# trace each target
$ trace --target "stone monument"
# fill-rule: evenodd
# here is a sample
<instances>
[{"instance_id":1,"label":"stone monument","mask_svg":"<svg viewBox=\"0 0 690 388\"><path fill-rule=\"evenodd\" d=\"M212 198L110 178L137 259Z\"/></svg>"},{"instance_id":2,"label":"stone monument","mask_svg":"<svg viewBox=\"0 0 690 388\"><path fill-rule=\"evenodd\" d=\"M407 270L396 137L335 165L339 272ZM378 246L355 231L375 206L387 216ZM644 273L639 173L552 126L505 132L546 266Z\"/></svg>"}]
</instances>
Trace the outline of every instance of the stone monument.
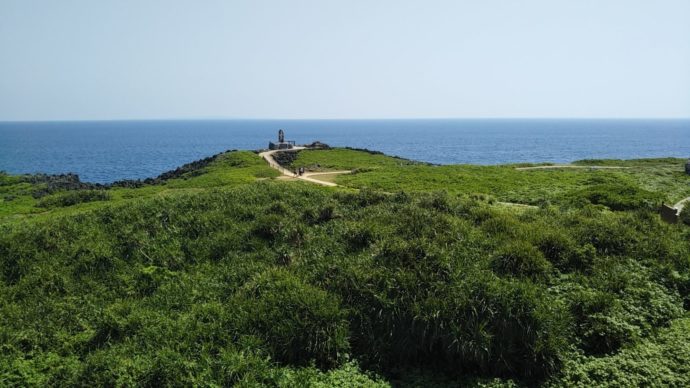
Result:
<instances>
[{"instance_id":1,"label":"stone monument","mask_svg":"<svg viewBox=\"0 0 690 388\"><path fill-rule=\"evenodd\" d=\"M295 141L289 141L291 140L286 141L285 138L284 132L281 128L278 133L278 141L277 143L271 142L269 142L269 149L272 150L281 150L292 149L295 145Z\"/></svg>"}]
</instances>

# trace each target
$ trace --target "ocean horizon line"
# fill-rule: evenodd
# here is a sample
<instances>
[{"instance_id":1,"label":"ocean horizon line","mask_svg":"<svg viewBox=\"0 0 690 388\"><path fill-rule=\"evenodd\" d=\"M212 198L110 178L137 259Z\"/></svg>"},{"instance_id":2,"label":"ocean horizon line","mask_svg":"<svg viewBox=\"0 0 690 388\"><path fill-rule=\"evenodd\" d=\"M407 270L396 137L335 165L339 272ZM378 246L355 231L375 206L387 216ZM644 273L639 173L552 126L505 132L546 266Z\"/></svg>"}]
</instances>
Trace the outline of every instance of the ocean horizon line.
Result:
<instances>
[{"instance_id":1,"label":"ocean horizon line","mask_svg":"<svg viewBox=\"0 0 690 388\"><path fill-rule=\"evenodd\" d=\"M457 121L690 121L690 117L412 117L406 118L402 117L380 118L268 118L246 117L209 117L187 118L176 118L126 118L104 119L38 119L0 120L1 124L24 123L54 123L109 122L143 122L184 121L354 121Z\"/></svg>"}]
</instances>

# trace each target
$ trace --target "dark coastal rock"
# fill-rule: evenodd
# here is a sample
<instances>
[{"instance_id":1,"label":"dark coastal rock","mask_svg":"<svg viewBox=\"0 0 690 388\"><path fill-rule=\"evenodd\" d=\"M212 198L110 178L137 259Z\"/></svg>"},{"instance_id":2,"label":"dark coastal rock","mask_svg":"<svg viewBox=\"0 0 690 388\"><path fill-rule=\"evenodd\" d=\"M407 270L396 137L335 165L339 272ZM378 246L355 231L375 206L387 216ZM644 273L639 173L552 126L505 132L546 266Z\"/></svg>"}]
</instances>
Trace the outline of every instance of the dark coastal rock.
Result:
<instances>
[{"instance_id":1,"label":"dark coastal rock","mask_svg":"<svg viewBox=\"0 0 690 388\"><path fill-rule=\"evenodd\" d=\"M32 196L37 199L59 191L70 190L95 190L108 188L107 186L102 184L81 182L77 174L69 173L65 174L53 174L55 175L42 174L24 175L20 177L21 181L38 185L40 187L32 193Z\"/></svg>"},{"instance_id":2,"label":"dark coastal rock","mask_svg":"<svg viewBox=\"0 0 690 388\"><path fill-rule=\"evenodd\" d=\"M346 149L356 151L365 152L374 155L385 155L392 158L402 161L406 163L431 166L437 166L438 164L427 162L416 161L409 159L393 155L387 155L383 152L364 148L344 147Z\"/></svg>"},{"instance_id":3,"label":"dark coastal rock","mask_svg":"<svg viewBox=\"0 0 690 388\"><path fill-rule=\"evenodd\" d=\"M178 178L185 174L191 174L194 176L198 175L202 172L200 170L206 167L211 163L217 159L221 154L218 154L186 164L173 170L168 171L161 174L155 179L159 180L164 181L171 179Z\"/></svg>"},{"instance_id":4,"label":"dark coastal rock","mask_svg":"<svg viewBox=\"0 0 690 388\"><path fill-rule=\"evenodd\" d=\"M286 151L282 152L278 152L273 155L274 160L280 165L284 167L286 167L292 164L296 159L299 151Z\"/></svg>"},{"instance_id":5,"label":"dark coastal rock","mask_svg":"<svg viewBox=\"0 0 690 388\"><path fill-rule=\"evenodd\" d=\"M374 155L385 155L384 153L380 151L372 150L364 148L348 147L344 147L344 148L349 150L356 151L365 152Z\"/></svg>"},{"instance_id":6,"label":"dark coastal rock","mask_svg":"<svg viewBox=\"0 0 690 388\"><path fill-rule=\"evenodd\" d=\"M229 152L233 152L235 150L229 150L209 157L194 161L183 165L173 170L167 171L154 178L121 180L106 184L81 182L78 175L73 173L48 175L50 174L28 174L21 176L21 181L39 185L39 188L32 193L32 196L37 199L59 191L84 190L105 190L113 187L128 188L137 188L149 185L156 185L165 184L167 180L178 178L184 176L191 177L200 175L203 173L202 169L206 167L222 155Z\"/></svg>"},{"instance_id":7,"label":"dark coastal rock","mask_svg":"<svg viewBox=\"0 0 690 388\"><path fill-rule=\"evenodd\" d=\"M686 174L690 175L690 160L689 158L686 162L685 166L685 170Z\"/></svg>"},{"instance_id":8,"label":"dark coastal rock","mask_svg":"<svg viewBox=\"0 0 690 388\"><path fill-rule=\"evenodd\" d=\"M237 150L229 150L185 164L173 170L166 171L154 178L147 178L143 180L124 180L116 181L106 186L115 187L136 188L148 185L154 185L165 184L166 181L173 179L180 178L184 176L189 177L193 177L201 175L203 172L202 170L216 160L222 155Z\"/></svg>"},{"instance_id":9,"label":"dark coastal rock","mask_svg":"<svg viewBox=\"0 0 690 388\"><path fill-rule=\"evenodd\" d=\"M328 144L320 142L321 141L314 141L314 142L308 145L306 145L307 148L316 149L325 149L323 150L331 149L331 148Z\"/></svg>"}]
</instances>

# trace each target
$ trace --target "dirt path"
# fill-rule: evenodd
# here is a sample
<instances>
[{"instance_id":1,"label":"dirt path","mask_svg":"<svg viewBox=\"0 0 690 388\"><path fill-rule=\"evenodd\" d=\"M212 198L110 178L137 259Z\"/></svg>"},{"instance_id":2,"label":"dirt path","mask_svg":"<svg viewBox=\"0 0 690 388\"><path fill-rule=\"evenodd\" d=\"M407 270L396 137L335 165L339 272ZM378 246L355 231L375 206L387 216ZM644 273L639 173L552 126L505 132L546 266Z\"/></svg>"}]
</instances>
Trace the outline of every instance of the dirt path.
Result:
<instances>
[{"instance_id":1,"label":"dirt path","mask_svg":"<svg viewBox=\"0 0 690 388\"><path fill-rule=\"evenodd\" d=\"M331 178L335 175L351 173L353 171L348 170L317 172L309 172L299 176L293 172L283 167L275 161L273 156L275 153L285 151L283 150L272 150L259 153L259 156L266 160L269 166L281 172L283 178L290 179L298 179L325 186L334 187L338 186L336 183L324 180L319 180L318 177L321 176ZM505 202L496 202L500 205L526 209L537 209L537 206L517 203ZM290 150L299 150L306 149L306 147L295 147ZM553 166L545 166L549 168Z\"/></svg>"},{"instance_id":2,"label":"dirt path","mask_svg":"<svg viewBox=\"0 0 690 388\"><path fill-rule=\"evenodd\" d=\"M320 172L306 173L300 176L278 164L275 160L273 156L275 153L285 151L283 150L273 150L269 151L259 152L259 156L266 160L269 166L279 171L283 176L295 179L298 179L321 185L325 186L334 187L339 186L335 183L330 181L314 178L322 175L331 177L330 176L338 174L344 174L351 173L351 171L338 171ZM290 150L292 151L305 149L305 147L295 147Z\"/></svg>"},{"instance_id":3,"label":"dirt path","mask_svg":"<svg viewBox=\"0 0 690 388\"><path fill-rule=\"evenodd\" d=\"M533 205L525 204L509 202L497 201L496 204L511 207L526 209L537 209L540 207Z\"/></svg>"},{"instance_id":4,"label":"dirt path","mask_svg":"<svg viewBox=\"0 0 690 388\"><path fill-rule=\"evenodd\" d=\"M319 176L324 175L343 174L347 174L352 172L349 170L340 170L338 171L333 171L317 172L313 172L305 173L306 176Z\"/></svg>"},{"instance_id":5,"label":"dirt path","mask_svg":"<svg viewBox=\"0 0 690 388\"><path fill-rule=\"evenodd\" d=\"M613 166L597 166L575 165L544 165L546 166L522 167L516 167L515 170L534 170L557 169L568 168L577 169L628 169L631 167Z\"/></svg>"},{"instance_id":6,"label":"dirt path","mask_svg":"<svg viewBox=\"0 0 690 388\"><path fill-rule=\"evenodd\" d=\"M283 168L280 164L277 163L273 157L274 153L281 152L281 150L273 150L269 151L266 151L259 153L259 156L265 160L269 165L271 167L279 171L283 175L291 177L296 178L296 174L287 169ZM295 147L291 150L297 150L304 149L304 147Z\"/></svg>"}]
</instances>

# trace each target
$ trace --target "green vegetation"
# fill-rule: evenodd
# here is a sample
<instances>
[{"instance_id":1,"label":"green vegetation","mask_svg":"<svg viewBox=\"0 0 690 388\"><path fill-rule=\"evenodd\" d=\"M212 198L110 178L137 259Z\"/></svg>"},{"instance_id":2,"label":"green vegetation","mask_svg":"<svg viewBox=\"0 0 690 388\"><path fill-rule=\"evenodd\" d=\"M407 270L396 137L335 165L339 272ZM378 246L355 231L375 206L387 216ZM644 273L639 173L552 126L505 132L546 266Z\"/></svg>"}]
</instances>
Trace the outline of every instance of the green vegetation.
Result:
<instances>
[{"instance_id":1,"label":"green vegetation","mask_svg":"<svg viewBox=\"0 0 690 388\"><path fill-rule=\"evenodd\" d=\"M671 158L628 161L579 161L575 165L619 166L625 169L555 169L515 170L528 165L477 166L473 165L462 165L436 166L397 159L378 154L346 149L301 151L293 166L318 166L325 170L354 170L353 174L338 176L335 181L345 186L356 188L368 188L393 192L401 190L425 192L437 190L444 190L452 194L490 194L500 201L537 205L545 203L560 203L580 199L626 209L647 205L655 208L663 201L673 203L690 195L690 177L683 172L684 160Z\"/></svg>"},{"instance_id":2,"label":"green vegetation","mask_svg":"<svg viewBox=\"0 0 690 388\"><path fill-rule=\"evenodd\" d=\"M105 201L110 199L110 193L103 190L79 190L75 191L66 191L66 192L50 196L43 199L39 200L36 206L45 208L62 207L72 206L77 204L95 201Z\"/></svg>"},{"instance_id":3,"label":"green vegetation","mask_svg":"<svg viewBox=\"0 0 690 388\"><path fill-rule=\"evenodd\" d=\"M339 182L363 189L324 188L306 183L271 180L276 174L251 152L230 152L152 182L127 183L130 187L97 188L73 184L63 189L42 179L0 175L0 195L16 197L0 202L0 386L8 386L312 386L573 386L683 385L690 377L690 228L684 224L669 225L660 221L655 207L659 199L671 200L687 189L688 180L671 169L673 160L620 162L640 169L612 170L516 170L511 166L430 166L357 150L303 151L295 162L327 169L359 169L357 174L335 178ZM494 199L534 203L539 207L500 206ZM666 182L672 190L662 191L659 182Z\"/></svg>"},{"instance_id":4,"label":"green vegetation","mask_svg":"<svg viewBox=\"0 0 690 388\"><path fill-rule=\"evenodd\" d=\"M108 191L103 191L106 187L75 182L76 175L66 184L54 184L53 180L32 176L11 176L0 172L0 220L4 217L16 218L23 215L39 213L45 213L46 208L69 207L66 211L71 212L82 209L94 209L88 202L103 201L119 202L123 200L140 199L156 195L172 195L176 193L191 192L214 187L224 187L250 183L260 179L277 177L279 173L265 164L255 153L246 151L235 151L218 154L207 163L191 163L188 168L183 168L163 174L158 178L145 181L127 181L111 186Z\"/></svg>"},{"instance_id":5,"label":"green vegetation","mask_svg":"<svg viewBox=\"0 0 690 388\"><path fill-rule=\"evenodd\" d=\"M589 387L659 386L678 387L686 386L690 378L690 318L676 320L669 328L662 329L658 336L648 339L633 347L626 349L611 357L576 357L566 363L563 369L563 376L551 385L556 386L563 385Z\"/></svg>"},{"instance_id":6,"label":"green vegetation","mask_svg":"<svg viewBox=\"0 0 690 388\"><path fill-rule=\"evenodd\" d=\"M690 226L690 204L686 204L679 216L680 221L685 224Z\"/></svg>"}]
</instances>

